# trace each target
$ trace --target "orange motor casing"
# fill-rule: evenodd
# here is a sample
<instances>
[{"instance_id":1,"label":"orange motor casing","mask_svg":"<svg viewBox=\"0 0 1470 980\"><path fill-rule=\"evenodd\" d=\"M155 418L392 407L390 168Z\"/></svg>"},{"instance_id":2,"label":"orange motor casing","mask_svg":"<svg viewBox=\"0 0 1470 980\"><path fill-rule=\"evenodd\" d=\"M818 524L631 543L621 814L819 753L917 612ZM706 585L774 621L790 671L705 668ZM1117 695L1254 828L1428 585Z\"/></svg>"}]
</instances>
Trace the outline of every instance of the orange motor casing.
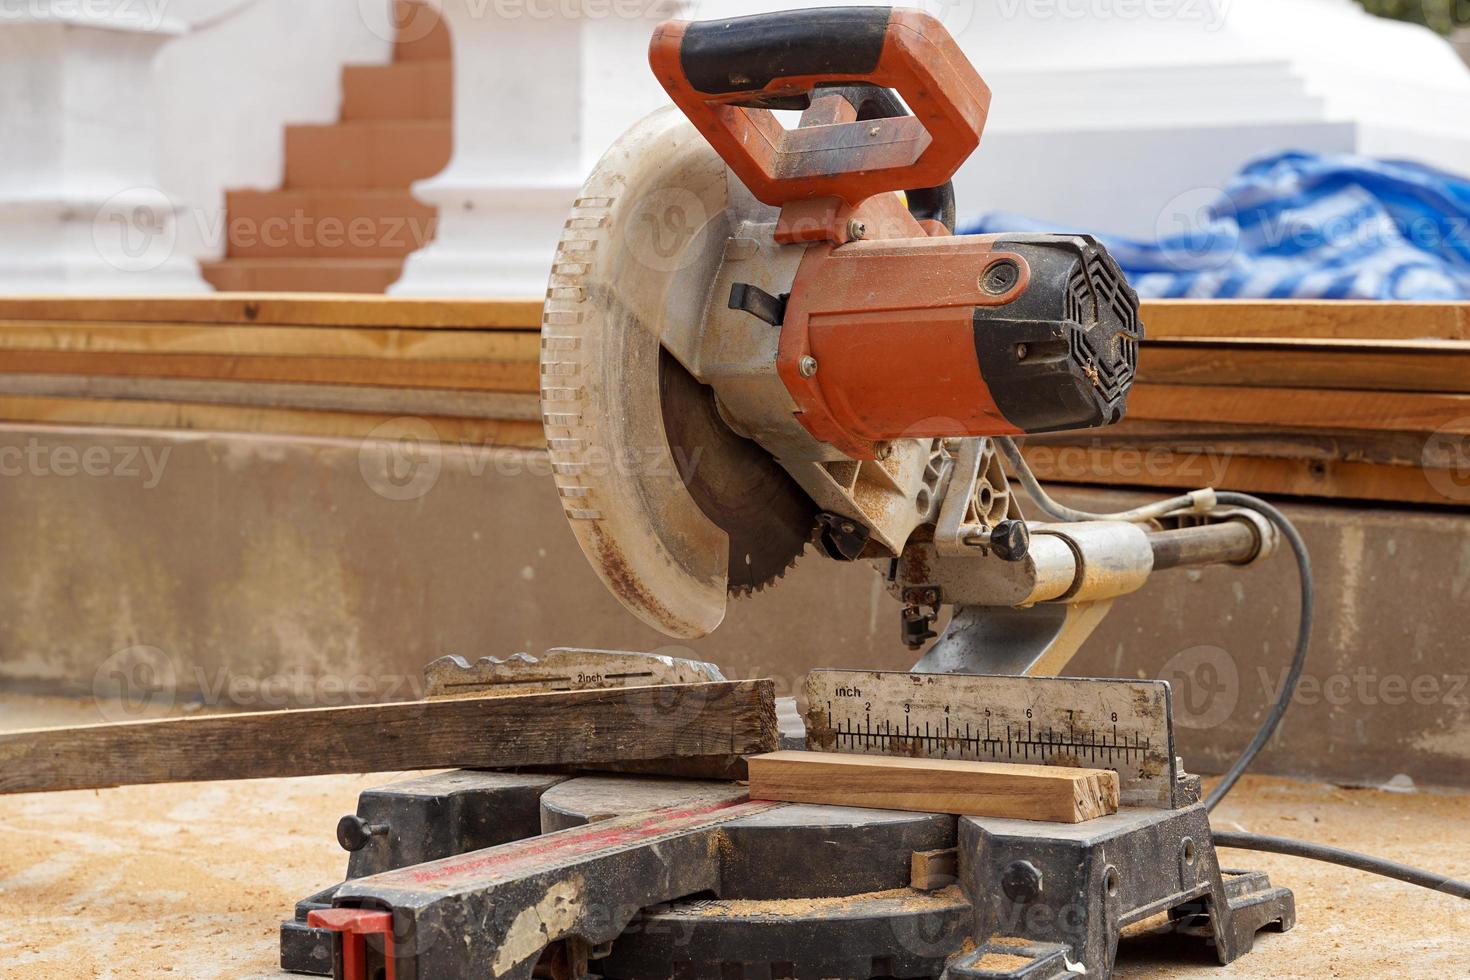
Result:
<instances>
[{"instance_id":1,"label":"orange motor casing","mask_svg":"<svg viewBox=\"0 0 1470 980\"><path fill-rule=\"evenodd\" d=\"M997 436L1108 424L1122 417L1142 332L1136 296L1102 246L1083 235L952 236L938 221L916 221L893 191L940 188L978 145L990 102L989 90L939 20L915 10L862 7L790 11L699 23L672 21L657 28L650 46L650 65L670 95L757 199L782 208L776 241L808 245L783 310L777 369L808 432L856 459L876 458L885 442L903 438ZM897 90L899 114L863 118L852 101L851 85ZM785 131L771 109L806 108L800 128Z\"/></svg>"}]
</instances>

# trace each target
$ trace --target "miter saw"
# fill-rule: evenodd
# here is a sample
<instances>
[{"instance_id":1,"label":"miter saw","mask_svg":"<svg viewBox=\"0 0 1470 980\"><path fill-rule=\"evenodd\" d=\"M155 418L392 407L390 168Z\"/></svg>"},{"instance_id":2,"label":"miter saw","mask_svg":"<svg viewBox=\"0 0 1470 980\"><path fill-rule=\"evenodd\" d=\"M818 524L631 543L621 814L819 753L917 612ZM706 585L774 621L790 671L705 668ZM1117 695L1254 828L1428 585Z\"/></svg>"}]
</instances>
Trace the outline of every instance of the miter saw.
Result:
<instances>
[{"instance_id":1,"label":"miter saw","mask_svg":"<svg viewBox=\"0 0 1470 980\"><path fill-rule=\"evenodd\" d=\"M1257 561L1278 547L1268 516L1204 490L1113 516L1067 511L1037 486L1011 436L1108 424L1122 418L1143 332L1136 296L1102 246L1086 235L956 235L951 177L978 144L991 94L940 22L915 10L864 7L797 11L657 28L649 62L675 104L640 121L607 152L579 194L554 260L544 316L541 402L556 484L576 538L609 589L641 620L674 637L698 638L720 625L730 599L769 588L810 546L831 561L871 563L891 592L903 641L921 654L911 674L816 671L806 681L804 726L790 711L787 744L834 750L1093 765L1120 771L1123 810L1073 828L1037 822L748 801L739 784L638 777L459 772L370 791L338 831L353 856L348 882L303 903L282 933L287 967L348 977L797 978L855 977L1048 978L1110 975L1120 931L1155 917L1212 939L1222 962L1248 951L1260 927L1293 925L1292 895L1256 875L1220 871L1198 785L1175 757L1167 684L1055 678L1113 601L1165 567ZM431 671L430 690L565 687L720 676L717 667L643 655L559 651L542 658L441 663Z\"/></svg>"}]
</instances>

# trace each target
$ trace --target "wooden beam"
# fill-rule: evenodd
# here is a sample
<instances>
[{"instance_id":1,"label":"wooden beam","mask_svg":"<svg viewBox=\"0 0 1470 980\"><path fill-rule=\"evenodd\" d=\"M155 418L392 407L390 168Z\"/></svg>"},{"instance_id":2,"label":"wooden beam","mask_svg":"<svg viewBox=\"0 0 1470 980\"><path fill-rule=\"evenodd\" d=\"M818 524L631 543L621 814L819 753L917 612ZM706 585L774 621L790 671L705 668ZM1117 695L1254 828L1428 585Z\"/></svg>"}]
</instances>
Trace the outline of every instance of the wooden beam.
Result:
<instances>
[{"instance_id":1,"label":"wooden beam","mask_svg":"<svg viewBox=\"0 0 1470 980\"><path fill-rule=\"evenodd\" d=\"M478 360L539 362L539 333L527 330L505 331L429 330L385 328L331 328L288 326L249 326L176 323L29 321L0 321L0 351L63 351L120 354L201 354L284 357L354 357L381 360Z\"/></svg>"},{"instance_id":2,"label":"wooden beam","mask_svg":"<svg viewBox=\"0 0 1470 980\"><path fill-rule=\"evenodd\" d=\"M1118 811L1119 776L1113 771L1061 767L799 751L783 751L749 758L750 796L755 799L1076 823Z\"/></svg>"},{"instance_id":3,"label":"wooden beam","mask_svg":"<svg viewBox=\"0 0 1470 980\"><path fill-rule=\"evenodd\" d=\"M1129 394L1127 414L1130 419L1158 421L1195 421L1310 429L1351 429L1470 434L1470 395L1343 391L1215 386L1137 384Z\"/></svg>"},{"instance_id":4,"label":"wooden beam","mask_svg":"<svg viewBox=\"0 0 1470 980\"><path fill-rule=\"evenodd\" d=\"M219 293L207 296L141 297L106 297L38 296L0 298L0 320L9 320L183 322L226 324L264 324L343 327L387 327L478 330L497 329L539 329L543 302L539 300L454 299L421 299L353 294Z\"/></svg>"},{"instance_id":5,"label":"wooden beam","mask_svg":"<svg viewBox=\"0 0 1470 980\"><path fill-rule=\"evenodd\" d=\"M1470 394L1470 342L1446 341L1430 345L1416 343L1363 345L1341 342L1171 341L1144 341L1139 360L1139 383L1154 384L1303 388Z\"/></svg>"},{"instance_id":6,"label":"wooden beam","mask_svg":"<svg viewBox=\"0 0 1470 980\"><path fill-rule=\"evenodd\" d=\"M543 766L595 768L629 762L670 762L682 773L725 774L733 757L771 749L779 742L772 680L596 690L238 714L0 733L0 795L146 784L450 768L500 768Z\"/></svg>"},{"instance_id":7,"label":"wooden beam","mask_svg":"<svg viewBox=\"0 0 1470 980\"><path fill-rule=\"evenodd\" d=\"M1137 454L1157 449L1184 457L1225 457L1238 456L1330 462L1345 461L1378 463L1397 466L1452 468L1459 464L1457 448L1448 441L1426 440L1423 434L1367 430L1325 429L1303 430L1197 421L1158 422L1128 419L1103 429L1026 435L1024 447L1078 447Z\"/></svg>"},{"instance_id":8,"label":"wooden beam","mask_svg":"<svg viewBox=\"0 0 1470 980\"><path fill-rule=\"evenodd\" d=\"M1141 314L1147 336L1157 339L1189 337L1224 337L1410 340L1419 339L1470 340L1470 303L1424 303L1360 301L1280 301L1156 300L1143 302Z\"/></svg>"},{"instance_id":9,"label":"wooden beam","mask_svg":"<svg viewBox=\"0 0 1470 980\"><path fill-rule=\"evenodd\" d=\"M533 358L506 360L398 360L346 357L288 357L210 354L86 352L62 351L6 351L0 354L0 373L158 378L310 384L358 385L391 388L399 387L537 394L539 382L539 362Z\"/></svg>"},{"instance_id":10,"label":"wooden beam","mask_svg":"<svg viewBox=\"0 0 1470 980\"><path fill-rule=\"evenodd\" d=\"M395 438L395 430L381 428L404 419L401 413L371 413L137 400L44 397L0 394L0 421L54 425L205 431L352 439L376 436L386 439ZM537 449L546 447L541 421L451 417L427 418L440 445ZM406 435L417 435L405 427Z\"/></svg>"},{"instance_id":11,"label":"wooden beam","mask_svg":"<svg viewBox=\"0 0 1470 980\"><path fill-rule=\"evenodd\" d=\"M1133 448L1115 449L1104 444L1078 447L1034 446L1022 450L1038 479L1044 482L1133 487L1196 489L1206 486L1262 494L1379 501L1465 508L1470 499L1470 487L1461 471L1336 460L1263 458L1153 449L1143 451Z\"/></svg>"}]
</instances>

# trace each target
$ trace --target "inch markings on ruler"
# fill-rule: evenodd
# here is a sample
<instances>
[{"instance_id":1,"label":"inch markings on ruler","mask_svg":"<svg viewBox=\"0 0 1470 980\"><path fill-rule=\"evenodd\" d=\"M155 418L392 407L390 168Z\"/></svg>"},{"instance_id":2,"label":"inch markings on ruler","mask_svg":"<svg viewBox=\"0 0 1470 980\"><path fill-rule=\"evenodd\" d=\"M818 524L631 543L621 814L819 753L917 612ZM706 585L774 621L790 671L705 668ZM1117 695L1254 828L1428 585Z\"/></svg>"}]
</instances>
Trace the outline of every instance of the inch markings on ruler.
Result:
<instances>
[{"instance_id":1,"label":"inch markings on ruler","mask_svg":"<svg viewBox=\"0 0 1470 980\"><path fill-rule=\"evenodd\" d=\"M1122 802L1127 805L1175 806L1177 774L1167 683L1140 681L820 670L808 674L805 691L807 744L813 750L901 756L915 756L1112 769L1119 773Z\"/></svg>"}]
</instances>

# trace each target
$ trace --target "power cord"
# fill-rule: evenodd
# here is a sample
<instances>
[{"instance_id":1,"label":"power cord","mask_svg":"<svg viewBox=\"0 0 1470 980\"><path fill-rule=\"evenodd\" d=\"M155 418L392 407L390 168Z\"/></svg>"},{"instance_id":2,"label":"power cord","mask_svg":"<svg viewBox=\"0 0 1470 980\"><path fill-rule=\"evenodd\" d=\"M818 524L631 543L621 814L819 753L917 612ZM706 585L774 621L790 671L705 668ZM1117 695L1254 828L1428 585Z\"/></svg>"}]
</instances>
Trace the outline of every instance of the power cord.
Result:
<instances>
[{"instance_id":1,"label":"power cord","mask_svg":"<svg viewBox=\"0 0 1470 980\"><path fill-rule=\"evenodd\" d=\"M1309 554L1297 529L1281 511L1265 501L1248 494L1228 491L1214 493L1218 504L1254 510L1271 522L1286 540L1294 553L1299 575L1301 601L1296 644L1289 671L1272 706L1251 741L1205 800L1206 809L1213 811L1233 788L1276 732L1290 706L1306 662L1314 620L1315 589ZM1216 845L1276 853L1332 863L1414 884L1463 899L1470 899L1470 883L1387 860L1314 843L1284 838L1211 830ZM1072 522L1102 520L1143 521L1194 508L1197 497L1190 493L1127 511L1110 514L1096 514L1067 507L1054 500L1041 485L1013 440L1004 436L996 441L1018 479L1039 508L1053 519Z\"/></svg>"}]
</instances>

